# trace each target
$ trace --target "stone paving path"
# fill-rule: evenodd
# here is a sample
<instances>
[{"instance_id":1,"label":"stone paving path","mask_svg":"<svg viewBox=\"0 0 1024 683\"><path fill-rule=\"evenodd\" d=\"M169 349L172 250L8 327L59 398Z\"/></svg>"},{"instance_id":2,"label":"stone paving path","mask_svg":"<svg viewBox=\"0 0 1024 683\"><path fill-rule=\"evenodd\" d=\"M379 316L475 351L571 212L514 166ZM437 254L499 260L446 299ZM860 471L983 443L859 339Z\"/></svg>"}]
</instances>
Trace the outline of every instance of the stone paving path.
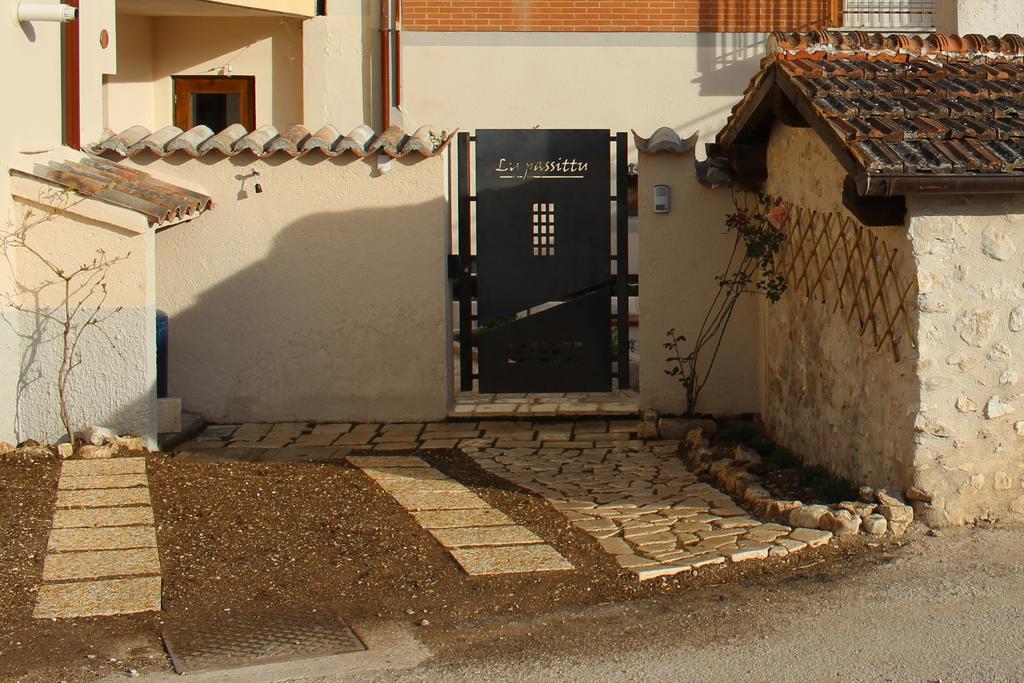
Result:
<instances>
[{"instance_id":1,"label":"stone paving path","mask_svg":"<svg viewBox=\"0 0 1024 683\"><path fill-rule=\"evenodd\" d=\"M43 579L33 616L37 618L80 617L131 613L161 609L161 576L154 522L144 457L127 457L108 459L63 461L59 479L56 509L43 568Z\"/></svg>"},{"instance_id":2,"label":"stone paving path","mask_svg":"<svg viewBox=\"0 0 1024 683\"><path fill-rule=\"evenodd\" d=\"M444 547L468 574L479 575L532 572L573 569L572 565L552 547L527 528L519 525L458 482L450 478L418 457L386 456L350 456L347 461L360 469L388 493L425 529Z\"/></svg>"},{"instance_id":3,"label":"stone paving path","mask_svg":"<svg viewBox=\"0 0 1024 683\"><path fill-rule=\"evenodd\" d=\"M226 455L224 459L257 461L290 460L301 459L301 453L296 447L322 448L333 447L332 455L337 458L357 450L402 451L419 449L478 448L579 448L630 440L631 445L643 444L634 436L639 423L635 420L619 420L609 423L606 419L558 422L539 422L500 420L462 421L439 423L354 424L348 423L249 423L241 425L212 425L194 440L178 448L178 452L201 451L220 448L250 449L250 452ZM311 451L310 455L324 459L325 451Z\"/></svg>"},{"instance_id":4,"label":"stone paving path","mask_svg":"<svg viewBox=\"0 0 1024 683\"><path fill-rule=\"evenodd\" d=\"M589 534L628 571L645 580L719 564L785 555L829 542L832 533L762 522L752 518L727 495L710 485L699 481L677 456L677 441L637 441L630 429L636 422L602 422L576 423L567 443L558 447L469 447L462 449L483 468L540 495L578 527Z\"/></svg>"},{"instance_id":5,"label":"stone paving path","mask_svg":"<svg viewBox=\"0 0 1024 683\"><path fill-rule=\"evenodd\" d=\"M644 580L720 564L784 555L829 542L832 533L811 529L798 529L754 519L728 495L697 478L678 457L679 441L639 439L637 419L584 419L561 421L553 420L474 420L440 423L388 424L322 424L292 423L213 426L181 449L187 458L191 448L200 457L219 460L210 449L223 449L223 459L257 461L340 460L353 451L399 451L458 448L492 473L536 493L596 540L623 568ZM439 506L449 493L422 489L416 501L431 500Z\"/></svg>"},{"instance_id":6,"label":"stone paving path","mask_svg":"<svg viewBox=\"0 0 1024 683\"><path fill-rule=\"evenodd\" d=\"M639 398L635 391L628 390L620 392L588 393L484 394L472 392L460 392L456 394L455 404L450 413L451 417L460 418L472 417L483 418L564 417L592 416L611 417L639 416Z\"/></svg>"}]
</instances>

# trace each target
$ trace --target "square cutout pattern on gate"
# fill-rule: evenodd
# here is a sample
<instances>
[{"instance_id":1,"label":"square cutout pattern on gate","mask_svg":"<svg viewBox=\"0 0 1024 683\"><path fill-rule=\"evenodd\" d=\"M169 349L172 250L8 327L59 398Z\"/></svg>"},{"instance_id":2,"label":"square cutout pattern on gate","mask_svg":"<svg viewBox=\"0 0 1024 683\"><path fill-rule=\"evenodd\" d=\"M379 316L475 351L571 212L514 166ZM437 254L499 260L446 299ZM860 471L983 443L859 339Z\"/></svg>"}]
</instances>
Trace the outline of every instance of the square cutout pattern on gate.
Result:
<instances>
[{"instance_id":1,"label":"square cutout pattern on gate","mask_svg":"<svg viewBox=\"0 0 1024 683\"><path fill-rule=\"evenodd\" d=\"M532 252L534 256L555 256L555 203L533 203L532 240Z\"/></svg>"}]
</instances>

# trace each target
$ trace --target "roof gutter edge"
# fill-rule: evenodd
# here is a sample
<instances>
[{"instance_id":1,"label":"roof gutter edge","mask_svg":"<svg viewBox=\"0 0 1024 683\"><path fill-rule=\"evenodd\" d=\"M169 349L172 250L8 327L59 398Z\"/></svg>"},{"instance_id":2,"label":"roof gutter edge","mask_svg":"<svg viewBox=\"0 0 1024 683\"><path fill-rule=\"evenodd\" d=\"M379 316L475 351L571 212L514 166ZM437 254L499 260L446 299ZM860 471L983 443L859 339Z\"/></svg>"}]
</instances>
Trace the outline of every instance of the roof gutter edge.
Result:
<instances>
[{"instance_id":1,"label":"roof gutter edge","mask_svg":"<svg viewBox=\"0 0 1024 683\"><path fill-rule=\"evenodd\" d=\"M950 194L1009 194L1024 193L1024 175L1003 177L998 176L969 174L933 176L906 174L900 175L881 175L859 174L855 179L859 196L886 197L913 195Z\"/></svg>"}]
</instances>

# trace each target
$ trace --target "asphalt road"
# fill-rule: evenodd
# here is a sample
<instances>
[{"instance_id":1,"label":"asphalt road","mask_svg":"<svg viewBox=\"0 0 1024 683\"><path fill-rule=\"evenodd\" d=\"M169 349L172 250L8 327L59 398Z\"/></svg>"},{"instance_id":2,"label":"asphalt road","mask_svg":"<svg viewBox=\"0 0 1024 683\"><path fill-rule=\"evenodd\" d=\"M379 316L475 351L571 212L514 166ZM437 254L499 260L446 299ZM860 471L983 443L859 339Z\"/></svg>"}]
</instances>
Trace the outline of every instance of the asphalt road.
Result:
<instances>
[{"instance_id":1,"label":"asphalt road","mask_svg":"<svg viewBox=\"0 0 1024 683\"><path fill-rule=\"evenodd\" d=\"M842 567L808 567L799 572L749 584L714 587L697 595L679 594L654 600L604 606L523 620L490 621L439 631L425 629L421 639L434 656L410 670L301 678L308 681L362 680L387 681L596 681L619 680L666 681L1024 681L1024 530L973 529L943 533L940 537L921 536L900 549L860 559Z\"/></svg>"}]
</instances>

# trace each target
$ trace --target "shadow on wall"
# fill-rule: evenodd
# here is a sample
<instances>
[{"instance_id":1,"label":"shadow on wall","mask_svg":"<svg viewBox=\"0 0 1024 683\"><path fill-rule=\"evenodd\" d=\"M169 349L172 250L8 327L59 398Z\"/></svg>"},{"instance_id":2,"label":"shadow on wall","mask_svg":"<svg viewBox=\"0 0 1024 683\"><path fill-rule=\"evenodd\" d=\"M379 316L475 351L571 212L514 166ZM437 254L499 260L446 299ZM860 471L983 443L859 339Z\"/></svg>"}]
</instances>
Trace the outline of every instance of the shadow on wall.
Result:
<instances>
[{"instance_id":1,"label":"shadow on wall","mask_svg":"<svg viewBox=\"0 0 1024 683\"><path fill-rule=\"evenodd\" d=\"M447 368L450 345L446 267L446 203L440 198L426 203L336 212L312 212L277 229L272 218L262 216L257 203L235 203L231 217L211 215L157 236L158 306L169 314L169 394L182 398L185 408L215 421L306 420L388 420L442 418L447 412ZM296 203L295 213L302 213L300 197L280 200ZM268 185L263 201L276 189ZM325 186L317 194L333 191Z\"/></svg>"},{"instance_id":2,"label":"shadow on wall","mask_svg":"<svg viewBox=\"0 0 1024 683\"><path fill-rule=\"evenodd\" d=\"M740 97L745 87L760 68L760 61L765 54L765 34L755 33L702 33L697 34L698 54L697 52L698 74L692 81L700 85L700 95L705 96L723 96ZM727 112L732 105L721 108Z\"/></svg>"},{"instance_id":3,"label":"shadow on wall","mask_svg":"<svg viewBox=\"0 0 1024 683\"><path fill-rule=\"evenodd\" d=\"M152 310L145 308L132 308L116 313L103 324L103 333L91 329L83 336L79 349L81 364L74 368L68 383L68 406L72 424L76 430L91 425L101 425L122 433L154 438L156 429L155 401L156 387L146 366L150 358L141 326L153 324ZM3 318L21 340L16 394L15 431L19 439L32 438L45 442L57 440L65 433L61 423L57 375L61 360L62 332L38 313L9 311Z\"/></svg>"}]
</instances>

